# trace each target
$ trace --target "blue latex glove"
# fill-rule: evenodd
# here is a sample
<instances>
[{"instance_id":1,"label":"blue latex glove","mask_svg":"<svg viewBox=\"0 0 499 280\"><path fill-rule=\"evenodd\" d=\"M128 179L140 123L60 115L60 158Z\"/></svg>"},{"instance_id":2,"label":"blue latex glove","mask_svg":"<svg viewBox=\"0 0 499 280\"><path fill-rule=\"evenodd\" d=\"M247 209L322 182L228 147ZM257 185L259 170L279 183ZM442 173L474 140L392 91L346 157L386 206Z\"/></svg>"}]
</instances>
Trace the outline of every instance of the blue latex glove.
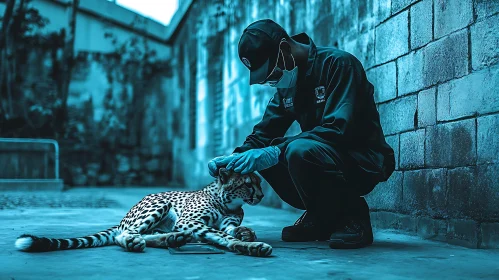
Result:
<instances>
[{"instance_id":1,"label":"blue latex glove","mask_svg":"<svg viewBox=\"0 0 499 280\"><path fill-rule=\"evenodd\" d=\"M235 155L227 165L226 169L230 170L233 169L236 173L246 174L266 169L272 167L278 163L278 158L280 154L280 149L274 146L268 146L270 147L249 150L243 153Z\"/></svg>"},{"instance_id":2,"label":"blue latex glove","mask_svg":"<svg viewBox=\"0 0 499 280\"><path fill-rule=\"evenodd\" d=\"M209 161L208 164L209 174L213 177L217 177L219 168L225 166L237 155L239 154L235 153L228 156L222 156L216 157Z\"/></svg>"}]
</instances>

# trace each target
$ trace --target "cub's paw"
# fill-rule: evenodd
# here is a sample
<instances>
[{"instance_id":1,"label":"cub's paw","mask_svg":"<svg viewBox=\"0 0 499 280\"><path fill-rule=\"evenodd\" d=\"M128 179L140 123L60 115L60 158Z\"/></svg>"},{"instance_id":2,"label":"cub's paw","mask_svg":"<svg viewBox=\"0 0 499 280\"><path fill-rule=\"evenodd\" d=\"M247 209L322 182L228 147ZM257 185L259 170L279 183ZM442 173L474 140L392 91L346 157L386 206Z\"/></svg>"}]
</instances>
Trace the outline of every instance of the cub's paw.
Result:
<instances>
[{"instance_id":1,"label":"cub's paw","mask_svg":"<svg viewBox=\"0 0 499 280\"><path fill-rule=\"evenodd\" d=\"M252 242L257 240L257 237L255 231L254 231L250 228L242 226L241 226L234 228L233 235L234 233L234 237L242 241L248 242Z\"/></svg>"},{"instance_id":2,"label":"cub's paw","mask_svg":"<svg viewBox=\"0 0 499 280\"><path fill-rule=\"evenodd\" d=\"M191 241L193 236L191 231L184 231L180 232L174 232L168 233L168 235L165 239L166 246L168 247L175 248L180 247Z\"/></svg>"},{"instance_id":3,"label":"cub's paw","mask_svg":"<svg viewBox=\"0 0 499 280\"><path fill-rule=\"evenodd\" d=\"M146 246L146 242L143 237L139 234L131 234L125 237L125 248L127 251L134 252L140 252L144 251Z\"/></svg>"},{"instance_id":4,"label":"cub's paw","mask_svg":"<svg viewBox=\"0 0 499 280\"><path fill-rule=\"evenodd\" d=\"M234 250L242 254L250 256L261 257L266 257L271 255L272 251L272 247L268 244L261 242L241 242L239 243L234 245Z\"/></svg>"}]
</instances>

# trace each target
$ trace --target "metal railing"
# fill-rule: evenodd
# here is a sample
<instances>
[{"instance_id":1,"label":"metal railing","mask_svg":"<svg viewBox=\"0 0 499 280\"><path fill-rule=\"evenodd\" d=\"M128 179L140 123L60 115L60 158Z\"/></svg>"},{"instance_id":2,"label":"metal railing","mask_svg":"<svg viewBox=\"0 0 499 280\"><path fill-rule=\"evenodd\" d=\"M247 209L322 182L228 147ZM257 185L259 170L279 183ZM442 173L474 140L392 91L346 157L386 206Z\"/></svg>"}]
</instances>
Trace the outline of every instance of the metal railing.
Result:
<instances>
[{"instance_id":1,"label":"metal railing","mask_svg":"<svg viewBox=\"0 0 499 280\"><path fill-rule=\"evenodd\" d=\"M0 142L22 143L38 143L51 144L54 146L55 156L55 179L59 179L59 145L57 141L52 139L42 139L22 138L0 138Z\"/></svg>"}]
</instances>

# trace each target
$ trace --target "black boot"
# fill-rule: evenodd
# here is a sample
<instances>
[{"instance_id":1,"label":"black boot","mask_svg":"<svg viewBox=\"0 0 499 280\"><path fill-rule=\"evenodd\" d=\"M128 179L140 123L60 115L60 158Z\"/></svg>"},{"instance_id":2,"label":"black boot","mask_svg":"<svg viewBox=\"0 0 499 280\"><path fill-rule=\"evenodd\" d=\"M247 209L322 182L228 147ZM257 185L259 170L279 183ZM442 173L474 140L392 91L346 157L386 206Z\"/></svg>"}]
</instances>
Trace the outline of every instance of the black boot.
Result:
<instances>
[{"instance_id":1,"label":"black boot","mask_svg":"<svg viewBox=\"0 0 499 280\"><path fill-rule=\"evenodd\" d=\"M329 242L329 247L335 249L349 249L362 248L371 245L373 242L373 234L371 225L368 205L363 197L351 199L347 208L347 212L343 218L335 232L330 235Z\"/></svg>"},{"instance_id":2,"label":"black boot","mask_svg":"<svg viewBox=\"0 0 499 280\"><path fill-rule=\"evenodd\" d=\"M370 220L355 220L349 219L345 225L331 235L329 240L329 247L335 249L353 249L367 247L373 243L373 235Z\"/></svg>"},{"instance_id":3,"label":"black boot","mask_svg":"<svg viewBox=\"0 0 499 280\"><path fill-rule=\"evenodd\" d=\"M319 241L324 241L328 239L332 233L331 226L325 225L319 222L318 223L318 219L308 212L306 210L301 217L296 221L294 225L283 228L282 233L282 240L288 242L296 242Z\"/></svg>"}]
</instances>

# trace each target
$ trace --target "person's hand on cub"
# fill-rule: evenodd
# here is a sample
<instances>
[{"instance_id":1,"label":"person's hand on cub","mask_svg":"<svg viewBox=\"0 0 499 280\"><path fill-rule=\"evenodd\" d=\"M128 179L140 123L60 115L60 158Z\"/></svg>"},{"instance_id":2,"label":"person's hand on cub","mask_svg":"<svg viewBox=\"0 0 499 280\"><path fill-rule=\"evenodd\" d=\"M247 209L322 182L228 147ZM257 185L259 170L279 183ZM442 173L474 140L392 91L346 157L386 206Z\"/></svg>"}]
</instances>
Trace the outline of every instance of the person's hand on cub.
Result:
<instances>
[{"instance_id":1,"label":"person's hand on cub","mask_svg":"<svg viewBox=\"0 0 499 280\"><path fill-rule=\"evenodd\" d=\"M217 172L219 168L225 166L233 159L235 155L239 155L236 153L235 153L228 156L222 156L216 157L209 161L208 164L209 174L213 177L217 177L218 173L219 172Z\"/></svg>"},{"instance_id":2,"label":"person's hand on cub","mask_svg":"<svg viewBox=\"0 0 499 280\"><path fill-rule=\"evenodd\" d=\"M268 146L270 147L249 150L245 152L235 155L226 166L226 169L230 170L233 169L236 173L246 174L266 169L272 167L278 163L278 158L280 153L280 149L274 146Z\"/></svg>"}]
</instances>

